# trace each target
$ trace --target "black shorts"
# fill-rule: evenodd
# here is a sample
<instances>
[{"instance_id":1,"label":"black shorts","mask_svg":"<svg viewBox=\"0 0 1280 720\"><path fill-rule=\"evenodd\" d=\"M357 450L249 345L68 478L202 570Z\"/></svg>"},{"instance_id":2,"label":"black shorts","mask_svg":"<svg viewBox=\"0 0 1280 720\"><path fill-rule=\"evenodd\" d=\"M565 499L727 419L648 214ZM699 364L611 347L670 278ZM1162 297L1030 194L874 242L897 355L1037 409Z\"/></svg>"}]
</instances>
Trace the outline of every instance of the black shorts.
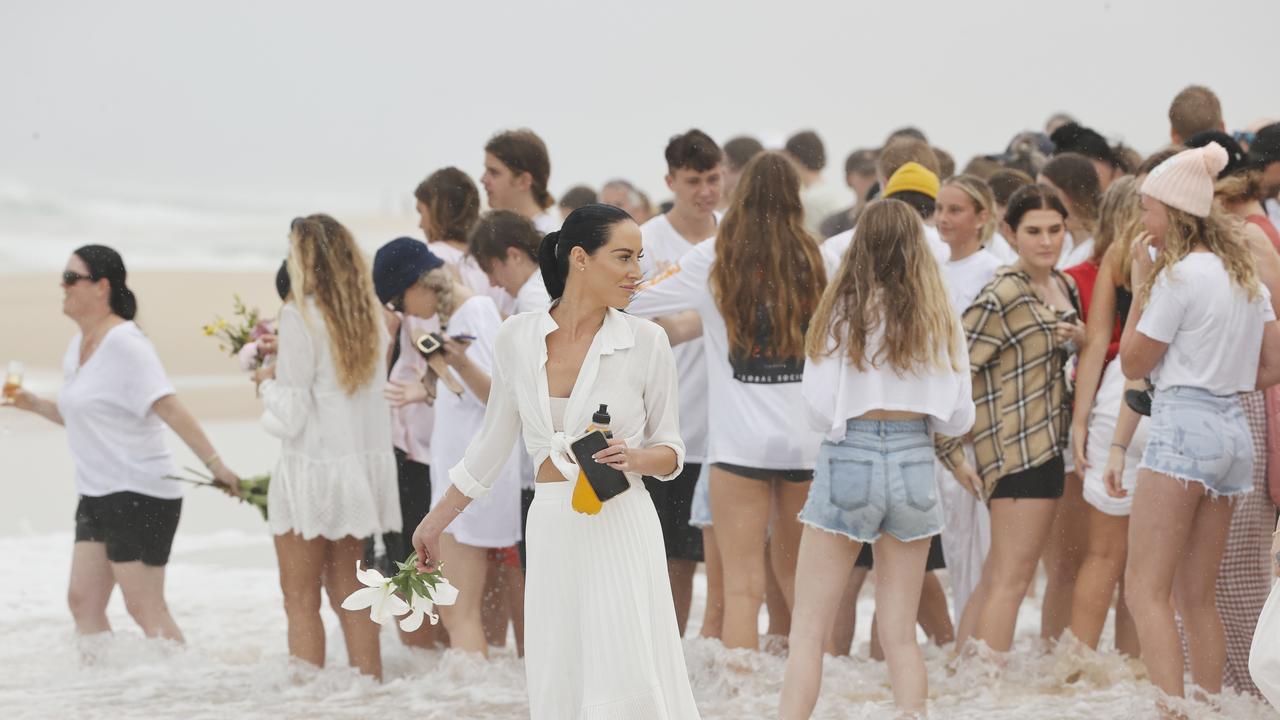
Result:
<instances>
[{"instance_id":1,"label":"black shorts","mask_svg":"<svg viewBox=\"0 0 1280 720\"><path fill-rule=\"evenodd\" d=\"M663 533L666 557L670 559L701 562L704 558L701 528L692 527L689 522L695 487L701 471L701 464L686 463L678 476L666 482L650 477L643 478L657 512Z\"/></svg>"},{"instance_id":2,"label":"black shorts","mask_svg":"<svg viewBox=\"0 0 1280 720\"><path fill-rule=\"evenodd\" d=\"M1063 497L1065 486L1065 465L1063 456L1059 455L1038 466L1000 477L989 500L1004 498L1009 499L1057 499Z\"/></svg>"},{"instance_id":3,"label":"black shorts","mask_svg":"<svg viewBox=\"0 0 1280 720\"><path fill-rule=\"evenodd\" d=\"M946 568L945 558L941 541L941 534L932 536L930 543L926 566L926 572ZM868 569L873 569L874 563L872 548L873 544L865 542L855 562L855 566Z\"/></svg>"},{"instance_id":4,"label":"black shorts","mask_svg":"<svg viewBox=\"0 0 1280 720\"><path fill-rule=\"evenodd\" d=\"M793 470L780 470L755 468L724 463L713 463L712 467L749 479L767 481L776 479L795 483L812 481L814 471L801 469Z\"/></svg>"},{"instance_id":5,"label":"black shorts","mask_svg":"<svg viewBox=\"0 0 1280 720\"><path fill-rule=\"evenodd\" d=\"M118 492L98 497L80 496L75 516L75 542L90 542L105 543L108 561L116 563L141 561L144 565L162 567L166 565L179 521L182 504L182 499L164 499L133 492Z\"/></svg>"},{"instance_id":6,"label":"black shorts","mask_svg":"<svg viewBox=\"0 0 1280 720\"><path fill-rule=\"evenodd\" d=\"M401 517L401 533L384 533L383 538L388 558L402 563L413 550L412 537L418 525L430 510L432 490L429 466L409 459L405 452L397 448L394 451L396 461ZM394 572L395 565L388 563L388 568Z\"/></svg>"}]
</instances>

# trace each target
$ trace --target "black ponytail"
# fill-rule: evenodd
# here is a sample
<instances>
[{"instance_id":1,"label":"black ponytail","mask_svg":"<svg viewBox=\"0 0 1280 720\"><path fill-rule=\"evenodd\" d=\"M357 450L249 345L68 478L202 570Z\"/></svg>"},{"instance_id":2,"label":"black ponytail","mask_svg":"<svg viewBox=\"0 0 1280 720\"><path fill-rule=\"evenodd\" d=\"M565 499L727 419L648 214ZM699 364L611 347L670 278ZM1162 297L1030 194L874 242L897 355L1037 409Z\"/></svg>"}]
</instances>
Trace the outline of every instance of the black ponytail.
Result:
<instances>
[{"instance_id":1,"label":"black ponytail","mask_svg":"<svg viewBox=\"0 0 1280 720\"><path fill-rule=\"evenodd\" d=\"M114 249L101 245L86 245L73 252L88 266L90 278L95 281L106 279L110 286L109 304L111 312L125 320L132 320L136 317L137 309L136 295L126 285L127 274L122 258Z\"/></svg>"},{"instance_id":2,"label":"black ponytail","mask_svg":"<svg viewBox=\"0 0 1280 720\"><path fill-rule=\"evenodd\" d=\"M549 295L553 299L559 299L563 294L567 272L557 261L556 252L560 231L553 231L544 236L539 246L538 261L545 286Z\"/></svg>"},{"instance_id":3,"label":"black ponytail","mask_svg":"<svg viewBox=\"0 0 1280 720\"><path fill-rule=\"evenodd\" d=\"M563 295L569 270L569 257L573 247L581 247L590 255L606 244L613 226L624 221L633 220L628 213L614 206L596 203L583 206L573 211L565 220L560 230L546 234L539 246L538 260L545 286L549 295L554 301Z\"/></svg>"}]
</instances>

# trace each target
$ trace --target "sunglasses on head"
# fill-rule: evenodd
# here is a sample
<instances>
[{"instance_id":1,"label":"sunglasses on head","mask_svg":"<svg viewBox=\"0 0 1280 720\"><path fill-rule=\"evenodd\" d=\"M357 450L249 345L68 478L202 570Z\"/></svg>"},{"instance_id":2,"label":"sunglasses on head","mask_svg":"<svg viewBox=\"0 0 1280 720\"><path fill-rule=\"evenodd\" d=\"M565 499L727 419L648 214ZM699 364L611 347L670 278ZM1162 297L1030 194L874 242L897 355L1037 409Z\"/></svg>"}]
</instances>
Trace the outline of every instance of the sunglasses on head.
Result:
<instances>
[{"instance_id":1,"label":"sunglasses on head","mask_svg":"<svg viewBox=\"0 0 1280 720\"><path fill-rule=\"evenodd\" d=\"M71 271L64 271L61 276L62 282L64 285L71 286L83 280L92 281L95 279L90 275L84 275Z\"/></svg>"}]
</instances>

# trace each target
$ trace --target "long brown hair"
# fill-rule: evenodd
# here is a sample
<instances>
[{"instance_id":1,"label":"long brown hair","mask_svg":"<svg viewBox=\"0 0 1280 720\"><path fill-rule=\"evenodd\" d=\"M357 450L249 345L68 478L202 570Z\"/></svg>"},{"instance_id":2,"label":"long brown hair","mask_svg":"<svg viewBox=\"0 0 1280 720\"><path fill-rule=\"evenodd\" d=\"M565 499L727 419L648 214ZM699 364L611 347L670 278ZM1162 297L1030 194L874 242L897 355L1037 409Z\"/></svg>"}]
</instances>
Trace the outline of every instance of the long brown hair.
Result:
<instances>
[{"instance_id":1,"label":"long brown hair","mask_svg":"<svg viewBox=\"0 0 1280 720\"><path fill-rule=\"evenodd\" d=\"M448 167L435 171L415 189L415 198L427 208L431 230L428 240L435 241L448 240L466 242L469 234L479 218L480 200L477 186L466 173L454 167Z\"/></svg>"},{"instance_id":2,"label":"long brown hair","mask_svg":"<svg viewBox=\"0 0 1280 720\"><path fill-rule=\"evenodd\" d=\"M288 261L288 268L292 293L295 298L311 297L319 308L330 338L330 347L340 386L350 395L375 377L381 347L380 332L382 319L375 296L369 267L352 234L334 218L324 214L316 214L294 220L291 227L291 246Z\"/></svg>"},{"instance_id":3,"label":"long brown hair","mask_svg":"<svg viewBox=\"0 0 1280 720\"><path fill-rule=\"evenodd\" d=\"M1208 217L1202 218L1165 204L1169 227L1165 234L1163 247L1142 289L1145 304L1158 277L1188 255L1198 243L1203 243L1210 251L1221 259L1231 281L1245 290L1250 300L1258 298L1260 294L1255 262L1247 240L1243 235L1242 226L1215 203Z\"/></svg>"},{"instance_id":4,"label":"long brown hair","mask_svg":"<svg viewBox=\"0 0 1280 720\"><path fill-rule=\"evenodd\" d=\"M768 334L775 357L801 357L804 352L806 326L818 304L827 279L817 240L804 228L799 176L786 156L776 152L762 152L746 165L729 209L718 228L715 251L716 255L709 278L711 292L727 327L730 351L742 353L767 349L756 347L757 339Z\"/></svg>"},{"instance_id":5,"label":"long brown hair","mask_svg":"<svg viewBox=\"0 0 1280 720\"><path fill-rule=\"evenodd\" d=\"M900 373L915 369L944 368L959 369L961 356L967 351L957 336L955 315L938 266L929 250L920 217L908 204L892 199L871 202L861 217L847 255L837 275L823 295L808 332L805 354L815 360L843 349L851 364L860 370L887 364ZM868 338L878 331L883 335L878 347L868 356Z\"/></svg>"}]
</instances>

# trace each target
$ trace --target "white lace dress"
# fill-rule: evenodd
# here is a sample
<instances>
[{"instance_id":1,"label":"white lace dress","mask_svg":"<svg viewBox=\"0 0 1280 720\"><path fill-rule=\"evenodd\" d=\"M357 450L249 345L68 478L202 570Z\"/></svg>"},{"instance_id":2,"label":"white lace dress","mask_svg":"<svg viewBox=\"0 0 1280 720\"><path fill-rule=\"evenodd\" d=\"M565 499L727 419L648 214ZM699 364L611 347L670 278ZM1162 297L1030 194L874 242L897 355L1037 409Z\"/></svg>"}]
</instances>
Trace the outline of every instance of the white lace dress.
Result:
<instances>
[{"instance_id":1,"label":"white lace dress","mask_svg":"<svg viewBox=\"0 0 1280 720\"><path fill-rule=\"evenodd\" d=\"M368 383L349 395L339 386L324 318L312 300L305 300L305 315L293 301L285 305L281 313L276 378L260 385L265 410L262 419L266 431L282 440L281 456L271 478L268 501L269 526L273 534L297 533L307 539L318 537L334 540L349 536L360 538L401 529L396 467L392 447L390 408L382 395L387 337L384 329L379 345L377 366Z\"/></svg>"}]
</instances>

